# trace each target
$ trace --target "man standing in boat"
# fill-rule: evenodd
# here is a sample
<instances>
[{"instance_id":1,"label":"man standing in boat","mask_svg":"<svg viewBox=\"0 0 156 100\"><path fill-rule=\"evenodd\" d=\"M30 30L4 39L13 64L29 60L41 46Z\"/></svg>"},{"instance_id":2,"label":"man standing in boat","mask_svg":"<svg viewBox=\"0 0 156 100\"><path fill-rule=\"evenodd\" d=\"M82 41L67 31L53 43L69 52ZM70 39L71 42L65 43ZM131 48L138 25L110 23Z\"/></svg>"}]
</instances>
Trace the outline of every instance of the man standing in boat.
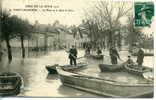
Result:
<instances>
[{"instance_id":1,"label":"man standing in boat","mask_svg":"<svg viewBox=\"0 0 156 100\"><path fill-rule=\"evenodd\" d=\"M115 47L111 47L109 53L110 53L111 61L112 64L117 64L118 63L117 59L119 58L120 59L119 53L118 52Z\"/></svg>"},{"instance_id":2,"label":"man standing in boat","mask_svg":"<svg viewBox=\"0 0 156 100\"><path fill-rule=\"evenodd\" d=\"M144 57L144 52L142 48L140 48L137 54L137 62L139 66L142 66L143 61Z\"/></svg>"},{"instance_id":3,"label":"man standing in boat","mask_svg":"<svg viewBox=\"0 0 156 100\"><path fill-rule=\"evenodd\" d=\"M77 61L76 63L77 55L77 50L75 46L73 44L72 47L69 51L69 52L70 65L73 65L73 62L76 67Z\"/></svg>"}]
</instances>

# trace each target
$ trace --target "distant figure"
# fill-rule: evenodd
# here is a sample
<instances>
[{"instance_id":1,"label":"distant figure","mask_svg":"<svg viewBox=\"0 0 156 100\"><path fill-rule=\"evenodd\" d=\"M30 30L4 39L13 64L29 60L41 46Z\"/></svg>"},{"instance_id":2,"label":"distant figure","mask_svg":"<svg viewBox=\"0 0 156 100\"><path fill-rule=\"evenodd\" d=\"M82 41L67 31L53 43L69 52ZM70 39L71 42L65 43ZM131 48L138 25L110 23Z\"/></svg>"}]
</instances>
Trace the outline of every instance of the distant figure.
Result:
<instances>
[{"instance_id":1,"label":"distant figure","mask_svg":"<svg viewBox=\"0 0 156 100\"><path fill-rule=\"evenodd\" d=\"M86 49L85 53L87 54L85 55L90 55L90 49L92 49L88 46Z\"/></svg>"},{"instance_id":2,"label":"distant figure","mask_svg":"<svg viewBox=\"0 0 156 100\"><path fill-rule=\"evenodd\" d=\"M111 61L112 64L117 64L118 63L117 58L121 59L120 58L118 51L113 47L111 47L109 53L110 53Z\"/></svg>"},{"instance_id":3,"label":"distant figure","mask_svg":"<svg viewBox=\"0 0 156 100\"><path fill-rule=\"evenodd\" d=\"M140 48L137 54L137 62L139 66L142 66L143 61L144 57L144 52L142 48Z\"/></svg>"},{"instance_id":4,"label":"distant figure","mask_svg":"<svg viewBox=\"0 0 156 100\"><path fill-rule=\"evenodd\" d=\"M101 49L98 47L97 51L97 55L101 55L102 53Z\"/></svg>"},{"instance_id":5,"label":"distant figure","mask_svg":"<svg viewBox=\"0 0 156 100\"><path fill-rule=\"evenodd\" d=\"M132 59L131 60L131 56L128 56L128 58L127 63L131 65L135 64L134 63Z\"/></svg>"},{"instance_id":6,"label":"distant figure","mask_svg":"<svg viewBox=\"0 0 156 100\"><path fill-rule=\"evenodd\" d=\"M72 66L74 62L75 67L77 63L76 61L77 57L77 50L73 44L72 47L69 51L70 66L71 64Z\"/></svg>"}]
</instances>

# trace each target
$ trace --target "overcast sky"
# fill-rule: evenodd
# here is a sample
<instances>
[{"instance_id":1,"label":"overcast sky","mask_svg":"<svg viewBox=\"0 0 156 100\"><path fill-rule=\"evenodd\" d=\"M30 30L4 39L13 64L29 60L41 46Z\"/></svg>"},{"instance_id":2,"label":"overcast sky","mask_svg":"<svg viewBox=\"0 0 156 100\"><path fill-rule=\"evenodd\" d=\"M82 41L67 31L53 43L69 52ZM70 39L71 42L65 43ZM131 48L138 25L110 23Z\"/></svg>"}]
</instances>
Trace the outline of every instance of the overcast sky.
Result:
<instances>
[{"instance_id":1,"label":"overcast sky","mask_svg":"<svg viewBox=\"0 0 156 100\"><path fill-rule=\"evenodd\" d=\"M82 21L83 18L84 20L84 9L89 9L98 1L102 1L100 0L2 0L2 7L9 10L10 9L11 9L10 13L14 15L18 15L20 17L24 19L28 19L30 21L28 22L34 23L36 19L37 20L42 24L54 24L52 23L56 20L59 20L61 24L68 25L79 25ZM26 8L25 5L47 5L58 6L58 8L63 9L71 9L75 12L47 12L39 11L35 12L31 11L13 11L13 9L24 9ZM152 24L150 28L148 27L144 29L145 33L152 33L152 32L154 28L154 24ZM123 23L126 22L124 18L121 19L121 20ZM143 0L146 1L148 0ZM127 0L129 1L131 0Z\"/></svg>"},{"instance_id":2,"label":"overcast sky","mask_svg":"<svg viewBox=\"0 0 156 100\"><path fill-rule=\"evenodd\" d=\"M3 0L3 8L12 9L24 9L25 7L25 5L34 5L32 4L39 5L46 5L59 6L59 8L64 9L71 9L75 11L73 12L47 12L40 11L36 12L30 11L11 11L11 14L17 15L21 17L22 18L27 19L34 24L35 20L39 20L40 23L46 24L50 23L51 25L55 20L59 20L60 22L60 23L68 25L76 24L76 25L80 24L83 17L84 17L83 10L84 9L88 7L94 3L91 2L95 0Z\"/></svg>"}]
</instances>

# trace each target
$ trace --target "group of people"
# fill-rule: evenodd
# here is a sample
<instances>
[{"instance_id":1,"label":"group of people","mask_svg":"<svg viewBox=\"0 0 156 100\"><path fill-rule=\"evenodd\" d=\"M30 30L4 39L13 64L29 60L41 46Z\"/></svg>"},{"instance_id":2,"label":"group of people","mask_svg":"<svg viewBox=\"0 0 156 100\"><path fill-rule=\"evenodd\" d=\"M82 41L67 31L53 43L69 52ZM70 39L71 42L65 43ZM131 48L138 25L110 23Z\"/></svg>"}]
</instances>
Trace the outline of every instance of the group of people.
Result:
<instances>
[{"instance_id":1,"label":"group of people","mask_svg":"<svg viewBox=\"0 0 156 100\"><path fill-rule=\"evenodd\" d=\"M120 59L121 61L121 59L117 50L113 47L109 49L111 50L109 51L111 59L111 63L113 64L117 64L118 63L118 59ZM138 64L138 66L142 66L144 58L144 52L142 48L139 48L137 55L137 61L136 61ZM128 58L127 63L130 64L134 64L134 61L132 60L130 55L128 55Z\"/></svg>"},{"instance_id":2,"label":"group of people","mask_svg":"<svg viewBox=\"0 0 156 100\"><path fill-rule=\"evenodd\" d=\"M89 55L90 55L91 51L91 47L88 46L85 51L86 54ZM99 48L101 47L97 47L97 52L96 50L97 55L101 55L102 54L102 50Z\"/></svg>"},{"instance_id":3,"label":"group of people","mask_svg":"<svg viewBox=\"0 0 156 100\"><path fill-rule=\"evenodd\" d=\"M139 50L137 54L137 61L136 61L138 64L138 66L142 66L144 58L144 52L142 48L139 48ZM127 63L130 64L134 64L133 59L132 61L131 56L128 56L128 58Z\"/></svg>"},{"instance_id":4,"label":"group of people","mask_svg":"<svg viewBox=\"0 0 156 100\"><path fill-rule=\"evenodd\" d=\"M120 56L116 48L115 47L111 47L109 50L109 53L112 65L113 64L118 64L118 59L121 60ZM73 44L72 48L70 48L69 52L68 50L69 53L70 65L74 65L73 64L76 66L77 65L77 61L75 60L77 60L77 56L78 52L75 46ZM142 48L140 48L137 55L137 62L139 66L142 66L144 57L144 50L143 52ZM131 56L128 56L128 58L127 63L130 64L134 64L133 59L132 61ZM98 46L97 51L97 55L103 54L102 53L102 52L100 48ZM90 49L92 48L89 47L86 49L86 53L89 54L90 54Z\"/></svg>"}]
</instances>

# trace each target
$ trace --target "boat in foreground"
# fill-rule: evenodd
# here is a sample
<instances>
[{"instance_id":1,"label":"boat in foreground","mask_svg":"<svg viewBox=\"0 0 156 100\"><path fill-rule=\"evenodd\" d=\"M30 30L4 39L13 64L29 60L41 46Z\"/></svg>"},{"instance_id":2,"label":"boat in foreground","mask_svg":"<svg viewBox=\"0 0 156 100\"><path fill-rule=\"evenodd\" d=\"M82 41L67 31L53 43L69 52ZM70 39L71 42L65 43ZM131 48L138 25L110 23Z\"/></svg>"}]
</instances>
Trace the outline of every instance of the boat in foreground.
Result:
<instances>
[{"instance_id":1,"label":"boat in foreground","mask_svg":"<svg viewBox=\"0 0 156 100\"><path fill-rule=\"evenodd\" d=\"M20 89L22 85L22 77L17 73L8 72L6 73L1 73L0 76L0 96L11 96L18 95L20 93Z\"/></svg>"},{"instance_id":2,"label":"boat in foreground","mask_svg":"<svg viewBox=\"0 0 156 100\"><path fill-rule=\"evenodd\" d=\"M56 67L57 70L60 77L60 79L63 85L71 87L85 91L96 94L101 95L105 97L121 98L125 97L134 98L151 98L153 97L153 93L154 89L153 86L153 82L145 81L141 83L137 83L121 82L108 79L95 77L78 73L79 72L71 72L63 70L61 67ZM112 74L114 74L113 72ZM105 74L104 76L106 76Z\"/></svg>"}]
</instances>

